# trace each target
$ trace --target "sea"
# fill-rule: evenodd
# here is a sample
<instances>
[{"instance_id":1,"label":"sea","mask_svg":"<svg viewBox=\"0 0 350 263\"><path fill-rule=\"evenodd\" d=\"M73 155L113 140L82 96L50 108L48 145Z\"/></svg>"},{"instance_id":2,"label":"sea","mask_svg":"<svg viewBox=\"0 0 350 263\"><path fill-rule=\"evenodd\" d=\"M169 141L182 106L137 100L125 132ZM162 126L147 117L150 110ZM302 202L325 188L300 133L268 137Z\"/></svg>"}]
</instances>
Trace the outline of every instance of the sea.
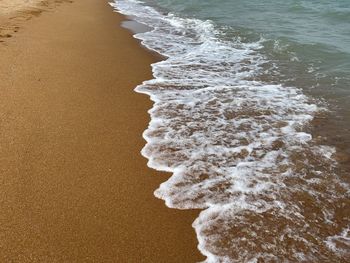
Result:
<instances>
[{"instance_id":1,"label":"sea","mask_svg":"<svg viewBox=\"0 0 350 263\"><path fill-rule=\"evenodd\" d=\"M208 263L227 262L292 262L325 263L350 262L350 30L350 0L118 0L110 4L118 11L148 29L133 35L148 49L159 54L162 59L152 65L153 79L145 81L135 88L137 92L149 95L154 104L150 111L151 121L143 135L147 143L142 151L151 168L171 173L171 177L155 191L155 196L164 200L167 206L176 209L201 209L200 214L193 224L198 240L198 248Z\"/></svg>"}]
</instances>

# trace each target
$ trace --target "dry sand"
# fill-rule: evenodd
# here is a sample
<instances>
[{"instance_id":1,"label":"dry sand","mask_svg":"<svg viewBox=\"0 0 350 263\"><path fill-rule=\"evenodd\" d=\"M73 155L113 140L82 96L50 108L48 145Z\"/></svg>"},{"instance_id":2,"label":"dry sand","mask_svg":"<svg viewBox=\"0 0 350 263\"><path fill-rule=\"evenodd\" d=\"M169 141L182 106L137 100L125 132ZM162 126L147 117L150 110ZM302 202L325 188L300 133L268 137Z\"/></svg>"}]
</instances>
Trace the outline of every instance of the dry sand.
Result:
<instances>
[{"instance_id":1,"label":"dry sand","mask_svg":"<svg viewBox=\"0 0 350 263\"><path fill-rule=\"evenodd\" d=\"M202 259L196 249L197 241L191 225L198 212L173 210L165 207L164 203L153 196L153 192L168 176L146 168L146 161L139 153L144 144L141 135L148 123L149 118L146 112L151 106L148 97L133 92L133 88L142 81L151 77L149 64L154 61L154 56L142 49L126 30L119 27L123 17L114 13L105 0L77 0L72 3L64 3L28 21L14 24L20 31L9 38L3 38L0 44L0 251L0 262L194 262Z\"/></svg>"},{"instance_id":2,"label":"dry sand","mask_svg":"<svg viewBox=\"0 0 350 263\"><path fill-rule=\"evenodd\" d=\"M34 8L43 1L41 0L0 0L0 14L3 15L11 14L18 11L22 10L26 10L29 8Z\"/></svg>"},{"instance_id":3,"label":"dry sand","mask_svg":"<svg viewBox=\"0 0 350 263\"><path fill-rule=\"evenodd\" d=\"M72 3L72 0L0 0L0 43L5 42L6 38L12 37L14 33L17 33L20 28L19 24L20 25L29 20L33 17L38 16L44 11L48 11L48 10L53 9L58 5L64 2Z\"/></svg>"}]
</instances>

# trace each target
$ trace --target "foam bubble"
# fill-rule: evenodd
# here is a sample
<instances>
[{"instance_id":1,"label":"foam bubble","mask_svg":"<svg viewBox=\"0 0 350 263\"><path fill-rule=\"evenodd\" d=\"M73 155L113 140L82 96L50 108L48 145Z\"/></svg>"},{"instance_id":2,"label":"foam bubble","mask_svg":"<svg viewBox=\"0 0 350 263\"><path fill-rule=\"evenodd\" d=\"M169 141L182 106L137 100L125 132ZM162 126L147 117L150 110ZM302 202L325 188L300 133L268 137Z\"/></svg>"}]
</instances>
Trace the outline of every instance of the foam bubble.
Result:
<instances>
[{"instance_id":1,"label":"foam bubble","mask_svg":"<svg viewBox=\"0 0 350 263\"><path fill-rule=\"evenodd\" d=\"M148 166L158 170L172 172L172 176L155 191L155 195L165 201L167 206L180 209L204 209L193 225L198 237L200 250L207 258L206 262L299 262L314 262L333 259L340 261L344 259L344 254L337 254L331 244L330 233L335 235L338 228L350 220L339 213L339 204L348 209L350 206L347 189L336 180L336 163L332 158L334 148L318 145L305 130L319 109L297 88L264 81L269 73L264 67L268 61L259 52L261 42L241 43L238 37L234 42L221 39L221 33L212 22L178 17L172 14L164 15L138 1L122 0L112 5L124 14L133 16L136 21L151 27L151 31L134 35L147 47L166 57L164 61L152 64L154 79L146 81L136 88L137 92L148 94L155 103L150 111L151 121L143 136L148 141L141 153L149 159Z\"/></svg>"}]
</instances>

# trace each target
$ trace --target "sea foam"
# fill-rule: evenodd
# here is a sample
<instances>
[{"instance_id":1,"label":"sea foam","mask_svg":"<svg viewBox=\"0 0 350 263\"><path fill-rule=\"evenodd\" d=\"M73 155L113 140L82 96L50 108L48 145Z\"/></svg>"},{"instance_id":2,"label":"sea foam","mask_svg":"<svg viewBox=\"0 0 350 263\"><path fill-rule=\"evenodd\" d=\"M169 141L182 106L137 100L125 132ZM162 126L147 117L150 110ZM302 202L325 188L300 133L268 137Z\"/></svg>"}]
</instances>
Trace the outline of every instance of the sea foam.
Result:
<instances>
[{"instance_id":1,"label":"sea foam","mask_svg":"<svg viewBox=\"0 0 350 263\"><path fill-rule=\"evenodd\" d=\"M349 226L349 218L339 212L341 208L346 209L350 208L347 187L339 183L336 174L337 165L332 156L335 151L332 147L317 144L306 130L319 108L299 89L265 81L267 59L259 53L261 42L243 43L237 39L230 41L224 39L221 32L212 22L188 18L181 18L170 13L163 14L139 1L123 0L110 4L118 11L151 28L149 32L136 34L135 38L140 39L143 45L165 57L163 61L152 64L154 79L146 81L137 87L136 91L150 96L154 104L150 111L151 121L143 136L148 141L141 153L149 160L148 165L157 170L171 172L172 176L155 191L155 195L165 201L168 207L180 209L204 209L193 224L199 241L199 249L207 258L206 262L293 262L340 262L349 258L349 240L345 238L341 244L347 248L337 249L334 241L341 230Z\"/></svg>"}]
</instances>

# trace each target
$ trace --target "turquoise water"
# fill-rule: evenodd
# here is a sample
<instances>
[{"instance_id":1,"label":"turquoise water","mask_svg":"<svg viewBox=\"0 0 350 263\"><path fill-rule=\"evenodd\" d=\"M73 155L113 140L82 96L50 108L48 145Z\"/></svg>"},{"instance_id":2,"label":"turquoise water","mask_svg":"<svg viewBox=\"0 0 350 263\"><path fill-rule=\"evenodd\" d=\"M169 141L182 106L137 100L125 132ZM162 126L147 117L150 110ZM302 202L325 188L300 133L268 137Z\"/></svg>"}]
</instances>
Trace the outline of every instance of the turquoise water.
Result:
<instances>
[{"instance_id":1,"label":"turquoise water","mask_svg":"<svg viewBox=\"0 0 350 263\"><path fill-rule=\"evenodd\" d=\"M183 17L194 17L203 20L210 20L220 27L232 37L238 37L246 41L255 41L261 38L268 40L264 45L266 53L286 67L300 67L309 72L314 72L307 77L315 79L307 80L307 84L312 86L325 85L324 89L334 89L343 95L350 96L350 0L337 0L333 1L325 0L251 0L247 1L243 0L192 0L188 1L182 0L148 0L147 2L162 8L166 12L171 12ZM291 62L292 66L284 64ZM299 76L291 76L296 78Z\"/></svg>"},{"instance_id":2,"label":"turquoise water","mask_svg":"<svg viewBox=\"0 0 350 263\"><path fill-rule=\"evenodd\" d=\"M154 104L150 111L151 121L143 136L147 143L142 152L151 168L172 173L171 177L155 191L155 196L164 200L168 207L180 209L202 209L201 213L193 224L199 243L198 247L208 263L257 262L350 262L350 193L349 189L350 143L350 92L349 1L265 1L251 0L211 1L117 0L112 6L130 18L146 26L145 30L134 35L146 47L162 55L163 61L152 64L153 78L140 84L135 91L149 95Z\"/></svg>"},{"instance_id":3,"label":"turquoise water","mask_svg":"<svg viewBox=\"0 0 350 263\"><path fill-rule=\"evenodd\" d=\"M217 1L199 0L186 1L184 0L167 1L161 0L148 0L152 3L156 4L165 9L180 15L184 15L201 19L208 19L214 21L219 25L230 26L237 29L246 30L272 37L278 38L282 37L300 44L320 45L335 51L347 53L349 56L350 50L350 2L346 0L326 1L328 0L287 0L283 1L277 0L252 0L248 1L240 0L215 0Z\"/></svg>"}]
</instances>

